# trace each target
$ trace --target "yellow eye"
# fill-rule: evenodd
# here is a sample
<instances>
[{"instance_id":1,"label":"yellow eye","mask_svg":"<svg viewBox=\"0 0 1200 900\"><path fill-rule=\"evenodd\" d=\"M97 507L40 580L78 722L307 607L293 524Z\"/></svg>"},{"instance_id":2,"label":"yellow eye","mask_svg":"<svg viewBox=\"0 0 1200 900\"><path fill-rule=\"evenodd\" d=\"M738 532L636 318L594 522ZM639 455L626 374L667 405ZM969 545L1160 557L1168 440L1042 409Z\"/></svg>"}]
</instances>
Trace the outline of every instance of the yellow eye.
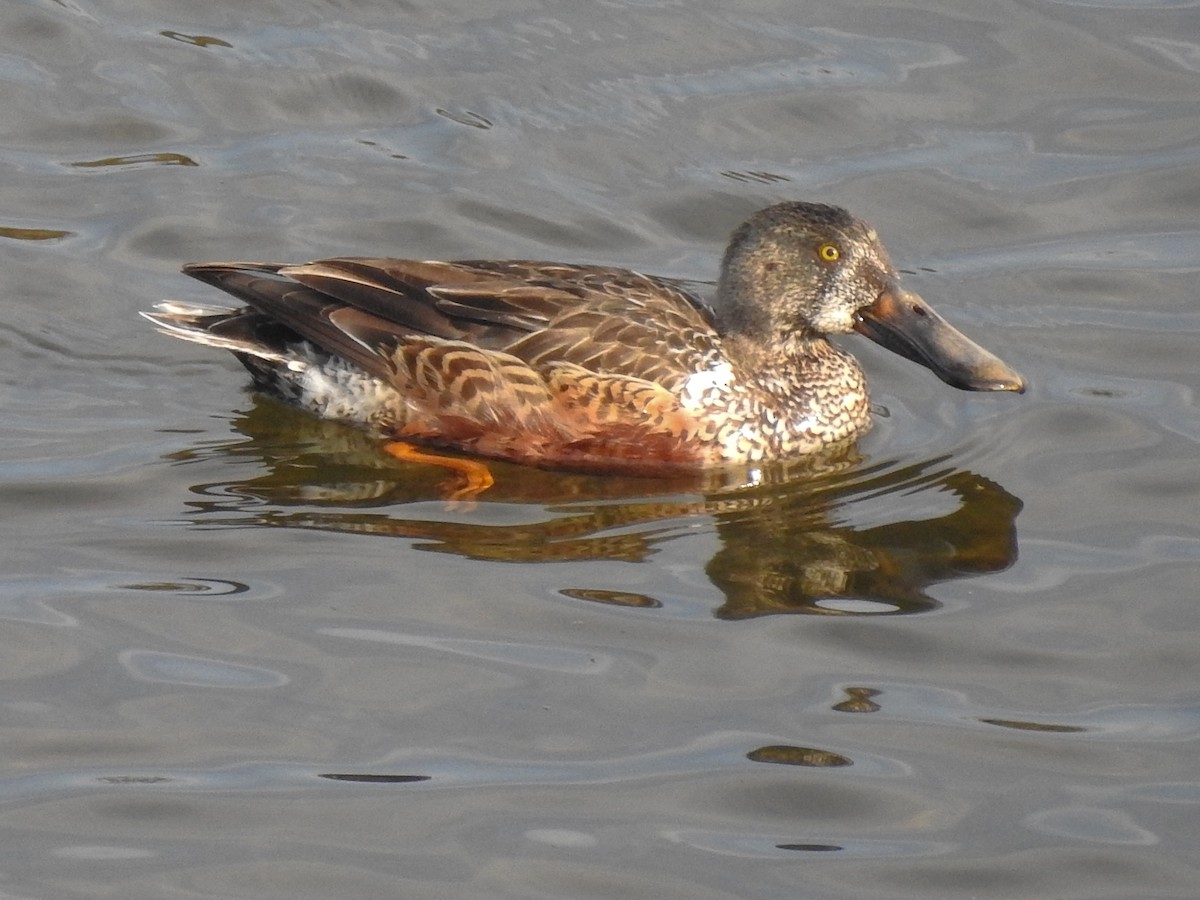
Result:
<instances>
[{"instance_id":1,"label":"yellow eye","mask_svg":"<svg viewBox=\"0 0 1200 900\"><path fill-rule=\"evenodd\" d=\"M837 261L840 257L840 250L836 245L829 243L824 243L818 249L818 255L823 261L830 262Z\"/></svg>"}]
</instances>

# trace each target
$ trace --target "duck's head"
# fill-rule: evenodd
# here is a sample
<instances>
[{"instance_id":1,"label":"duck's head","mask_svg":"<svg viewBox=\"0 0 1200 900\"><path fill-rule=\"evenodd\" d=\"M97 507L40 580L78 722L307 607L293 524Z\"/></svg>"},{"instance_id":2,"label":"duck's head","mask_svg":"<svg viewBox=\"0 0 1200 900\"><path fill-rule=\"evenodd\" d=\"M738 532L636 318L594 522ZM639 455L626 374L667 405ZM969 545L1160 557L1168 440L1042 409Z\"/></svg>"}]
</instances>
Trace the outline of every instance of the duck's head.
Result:
<instances>
[{"instance_id":1,"label":"duck's head","mask_svg":"<svg viewBox=\"0 0 1200 900\"><path fill-rule=\"evenodd\" d=\"M925 366L949 384L965 390L1024 392L1024 380L1014 370L946 322L921 297L902 288L896 271L873 228L840 207L804 202L786 202L761 210L735 230L724 258L718 294L722 302L721 319L724 330L766 347L786 351L799 343L827 335L857 331L896 353Z\"/></svg>"}]
</instances>

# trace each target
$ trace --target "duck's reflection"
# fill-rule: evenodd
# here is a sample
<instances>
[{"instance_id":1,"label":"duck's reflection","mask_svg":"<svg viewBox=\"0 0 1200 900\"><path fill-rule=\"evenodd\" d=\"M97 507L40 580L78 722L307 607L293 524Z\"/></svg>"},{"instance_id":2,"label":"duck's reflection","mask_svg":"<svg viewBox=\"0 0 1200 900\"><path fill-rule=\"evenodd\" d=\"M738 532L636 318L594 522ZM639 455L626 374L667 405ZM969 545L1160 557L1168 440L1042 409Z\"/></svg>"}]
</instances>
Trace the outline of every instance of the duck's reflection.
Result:
<instances>
[{"instance_id":1,"label":"duck's reflection","mask_svg":"<svg viewBox=\"0 0 1200 900\"><path fill-rule=\"evenodd\" d=\"M304 528L405 538L420 547L476 559L525 563L576 560L643 561L673 538L696 533L698 522L715 529L721 543L705 571L726 599L715 615L735 619L778 613L841 615L907 614L932 610L939 604L925 592L934 583L1003 570L1017 559L1015 520L1022 503L992 481L936 458L904 467L867 465L851 448L822 459L767 470L690 476L674 480L562 474L500 464L492 466L497 484L482 498L490 513L486 518L442 504L444 469L400 463L382 451L378 440L355 430L305 416L256 398L253 407L233 422L243 438L177 455L179 459L207 455L246 457L258 463L255 474L243 480L195 486L202 499L190 502L196 523ZM659 605L655 597L587 586L563 590L577 599L642 607Z\"/></svg>"}]
</instances>

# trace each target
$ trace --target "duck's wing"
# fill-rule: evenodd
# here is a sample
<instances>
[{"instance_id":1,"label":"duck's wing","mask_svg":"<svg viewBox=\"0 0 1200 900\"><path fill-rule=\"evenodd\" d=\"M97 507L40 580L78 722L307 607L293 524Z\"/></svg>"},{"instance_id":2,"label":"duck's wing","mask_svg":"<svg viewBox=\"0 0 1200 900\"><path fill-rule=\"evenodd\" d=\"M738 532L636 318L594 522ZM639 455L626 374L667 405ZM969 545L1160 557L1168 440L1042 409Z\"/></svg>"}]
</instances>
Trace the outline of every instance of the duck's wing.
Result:
<instances>
[{"instance_id":1,"label":"duck's wing","mask_svg":"<svg viewBox=\"0 0 1200 900\"><path fill-rule=\"evenodd\" d=\"M395 358L415 335L466 343L485 351L502 351L542 370L564 363L602 374L667 383L710 367L719 343L710 309L676 282L615 268L518 261L425 261L394 259L336 258L300 265L217 263L188 265L183 271L242 299L256 311L284 325L313 344L352 361L370 373L385 376L394 370Z\"/></svg>"}]
</instances>

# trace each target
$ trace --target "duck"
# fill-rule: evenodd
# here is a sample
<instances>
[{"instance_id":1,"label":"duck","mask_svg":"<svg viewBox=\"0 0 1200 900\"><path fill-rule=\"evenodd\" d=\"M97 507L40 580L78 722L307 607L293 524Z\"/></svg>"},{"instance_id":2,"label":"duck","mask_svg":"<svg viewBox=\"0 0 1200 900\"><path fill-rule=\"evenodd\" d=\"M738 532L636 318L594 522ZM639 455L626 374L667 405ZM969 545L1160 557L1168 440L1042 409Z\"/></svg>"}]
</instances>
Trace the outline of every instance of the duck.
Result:
<instances>
[{"instance_id":1,"label":"duck","mask_svg":"<svg viewBox=\"0 0 1200 900\"><path fill-rule=\"evenodd\" d=\"M656 475L797 458L856 441L871 425L871 404L864 370L853 356L828 338L855 332L931 370L950 386L969 391L1025 391L1025 381L1016 371L948 323L918 295L906 290L874 228L839 206L790 200L757 211L734 231L724 253L712 306L678 280L615 267L518 260L428 260L339 256L302 264L223 262L187 264L182 272L242 300L240 308L167 301L142 314L168 336L231 351L249 372L255 388L313 414L373 429L397 458L487 458L562 470ZM472 492L485 489L492 481L485 464L469 466Z\"/></svg>"}]
</instances>

